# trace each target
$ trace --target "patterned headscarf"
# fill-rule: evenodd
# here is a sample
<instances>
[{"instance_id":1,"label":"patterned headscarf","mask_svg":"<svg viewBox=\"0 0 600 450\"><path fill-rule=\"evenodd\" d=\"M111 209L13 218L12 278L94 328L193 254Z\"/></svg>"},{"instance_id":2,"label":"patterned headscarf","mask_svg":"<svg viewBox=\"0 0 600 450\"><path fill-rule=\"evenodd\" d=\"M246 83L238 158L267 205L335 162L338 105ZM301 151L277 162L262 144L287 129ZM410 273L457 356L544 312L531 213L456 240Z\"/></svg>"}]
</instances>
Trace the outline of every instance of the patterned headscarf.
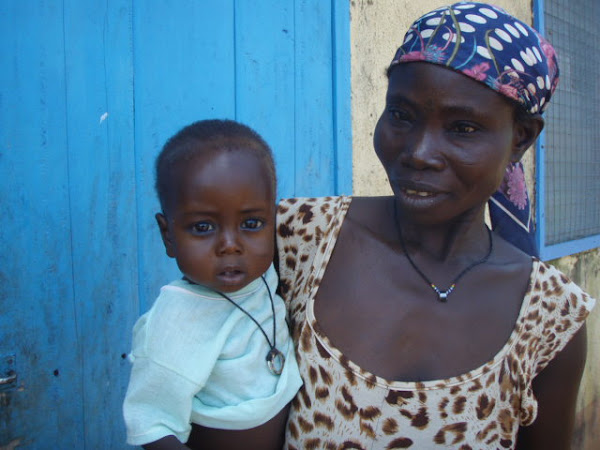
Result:
<instances>
[{"instance_id":1,"label":"patterned headscarf","mask_svg":"<svg viewBox=\"0 0 600 450\"><path fill-rule=\"evenodd\" d=\"M485 85L520 105L530 114L543 113L557 85L559 72L555 50L536 30L493 5L473 2L461 2L439 8L426 14L414 22L406 34L402 46L398 49L390 66L417 61L437 64L459 72ZM508 165L503 183L490 200L490 212L494 230L527 253L538 256L531 222L530 205L521 162Z\"/></svg>"}]
</instances>

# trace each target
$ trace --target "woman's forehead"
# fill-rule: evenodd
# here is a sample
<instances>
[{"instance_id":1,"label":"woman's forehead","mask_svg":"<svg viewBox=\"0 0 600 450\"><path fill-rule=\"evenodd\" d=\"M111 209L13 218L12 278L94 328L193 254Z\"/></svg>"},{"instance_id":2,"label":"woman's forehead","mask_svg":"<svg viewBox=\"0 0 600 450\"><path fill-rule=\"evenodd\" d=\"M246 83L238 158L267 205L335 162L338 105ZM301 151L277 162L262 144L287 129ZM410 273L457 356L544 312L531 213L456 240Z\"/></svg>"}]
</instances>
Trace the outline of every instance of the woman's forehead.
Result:
<instances>
[{"instance_id":1,"label":"woman's forehead","mask_svg":"<svg viewBox=\"0 0 600 450\"><path fill-rule=\"evenodd\" d=\"M445 105L448 109L480 109L497 108L505 106L513 107L511 103L496 91L454 70L442 66L418 62L407 64L402 64L394 68L390 73L387 95L388 102L402 98L408 101L416 101L431 104Z\"/></svg>"}]
</instances>

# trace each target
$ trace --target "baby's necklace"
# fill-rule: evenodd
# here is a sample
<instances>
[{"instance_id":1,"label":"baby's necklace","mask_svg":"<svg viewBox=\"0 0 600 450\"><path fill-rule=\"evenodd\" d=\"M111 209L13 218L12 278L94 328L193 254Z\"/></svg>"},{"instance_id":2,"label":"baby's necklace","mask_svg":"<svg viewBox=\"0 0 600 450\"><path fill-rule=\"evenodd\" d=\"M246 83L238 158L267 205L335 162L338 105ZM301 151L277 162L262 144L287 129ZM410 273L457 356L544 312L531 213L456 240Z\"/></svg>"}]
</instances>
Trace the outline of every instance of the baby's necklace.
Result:
<instances>
[{"instance_id":1,"label":"baby's necklace","mask_svg":"<svg viewBox=\"0 0 600 450\"><path fill-rule=\"evenodd\" d=\"M436 293L440 302L447 302L448 296L452 293L456 286L456 284L464 275L475 267L484 263L489 259L493 249L493 243L491 230L486 225L486 229L488 233L489 243L489 248L487 254L482 258L474 262L461 271L454 279L448 289L444 290L441 289L432 282L429 279L418 267L412 259L407 250L402 235L402 231L397 218L397 206L394 200L394 218L398 231L399 239L401 247L409 262L414 269L429 285Z\"/></svg>"},{"instance_id":2,"label":"baby's necklace","mask_svg":"<svg viewBox=\"0 0 600 450\"><path fill-rule=\"evenodd\" d=\"M265 331L255 318L248 312L223 292L210 288L208 288L225 298L246 315L255 323L264 336L270 348L270 349L266 357L267 365L270 371L275 375L279 375L282 373L285 362L285 356L276 347L276 318L273 298L268 284L263 275L261 278L265 285L269 296L273 318L273 344L272 344Z\"/></svg>"}]
</instances>

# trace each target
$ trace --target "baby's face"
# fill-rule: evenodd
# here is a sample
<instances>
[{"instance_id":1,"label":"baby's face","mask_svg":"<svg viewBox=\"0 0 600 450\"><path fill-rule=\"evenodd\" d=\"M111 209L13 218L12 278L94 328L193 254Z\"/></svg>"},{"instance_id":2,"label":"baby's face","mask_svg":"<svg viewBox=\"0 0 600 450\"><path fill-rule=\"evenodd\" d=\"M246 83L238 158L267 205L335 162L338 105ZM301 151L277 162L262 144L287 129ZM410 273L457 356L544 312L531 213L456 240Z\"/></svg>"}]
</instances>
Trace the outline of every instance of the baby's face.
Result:
<instances>
[{"instance_id":1,"label":"baby's face","mask_svg":"<svg viewBox=\"0 0 600 450\"><path fill-rule=\"evenodd\" d=\"M222 292L232 292L240 289L264 273L273 261L274 251L275 205L271 179L263 163L250 151L235 150L231 151L211 151L188 162L181 163L176 173L178 179L173 181L173 190L169 196L169 205L165 225L158 219L168 255L175 258L180 269L186 278L194 283L204 285Z\"/></svg>"}]
</instances>

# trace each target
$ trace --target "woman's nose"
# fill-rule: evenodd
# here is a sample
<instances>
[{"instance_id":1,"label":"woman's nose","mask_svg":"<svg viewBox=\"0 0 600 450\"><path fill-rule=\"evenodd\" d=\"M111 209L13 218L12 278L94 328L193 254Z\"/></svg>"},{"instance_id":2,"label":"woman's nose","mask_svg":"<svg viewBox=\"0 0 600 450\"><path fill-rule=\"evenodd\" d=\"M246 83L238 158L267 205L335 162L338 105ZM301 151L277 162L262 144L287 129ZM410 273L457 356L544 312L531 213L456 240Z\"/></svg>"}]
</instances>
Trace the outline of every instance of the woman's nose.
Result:
<instances>
[{"instance_id":1,"label":"woman's nose","mask_svg":"<svg viewBox=\"0 0 600 450\"><path fill-rule=\"evenodd\" d=\"M438 170L442 170L444 163L443 154L443 141L438 133L428 130L423 130L422 132L415 135L411 141L406 147L402 155L402 163L407 166L419 170L431 169Z\"/></svg>"},{"instance_id":2,"label":"woman's nose","mask_svg":"<svg viewBox=\"0 0 600 450\"><path fill-rule=\"evenodd\" d=\"M243 249L241 242L239 232L232 230L222 230L220 234L219 239L217 250L218 254L240 254Z\"/></svg>"}]
</instances>

